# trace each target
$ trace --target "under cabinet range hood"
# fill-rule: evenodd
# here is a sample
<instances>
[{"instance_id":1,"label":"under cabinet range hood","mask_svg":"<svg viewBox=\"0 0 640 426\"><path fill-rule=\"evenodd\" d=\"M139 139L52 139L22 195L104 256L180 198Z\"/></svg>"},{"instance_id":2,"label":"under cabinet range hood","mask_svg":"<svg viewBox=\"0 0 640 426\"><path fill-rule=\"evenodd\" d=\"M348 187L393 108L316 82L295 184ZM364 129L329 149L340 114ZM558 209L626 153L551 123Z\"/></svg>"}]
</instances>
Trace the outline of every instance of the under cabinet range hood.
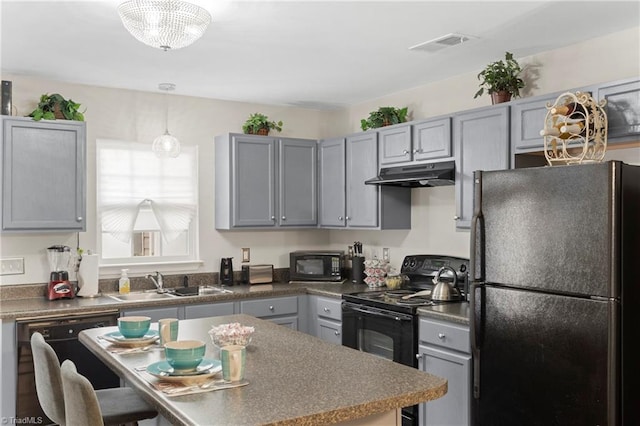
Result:
<instances>
[{"instance_id":1,"label":"under cabinet range hood","mask_svg":"<svg viewBox=\"0 0 640 426\"><path fill-rule=\"evenodd\" d=\"M406 187L428 187L452 185L455 183L455 161L440 162L381 168L378 176L372 178L366 181L365 184L376 185L386 185Z\"/></svg>"}]
</instances>

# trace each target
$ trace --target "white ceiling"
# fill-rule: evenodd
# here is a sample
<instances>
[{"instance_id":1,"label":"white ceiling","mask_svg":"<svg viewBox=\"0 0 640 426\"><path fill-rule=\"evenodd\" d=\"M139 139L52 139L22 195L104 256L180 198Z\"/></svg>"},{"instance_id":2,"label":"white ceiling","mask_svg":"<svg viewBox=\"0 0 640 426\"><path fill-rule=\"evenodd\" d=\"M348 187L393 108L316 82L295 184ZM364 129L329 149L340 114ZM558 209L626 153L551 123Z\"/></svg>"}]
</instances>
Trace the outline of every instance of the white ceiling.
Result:
<instances>
[{"instance_id":1,"label":"white ceiling","mask_svg":"<svg viewBox=\"0 0 640 426\"><path fill-rule=\"evenodd\" d=\"M1 72L93 85L158 92L158 84L164 82L176 83L176 93L191 96L314 108L329 108L350 105L464 73L480 71L487 63L503 58L506 50L520 58L640 25L640 1L632 1L398 1L192 1L209 9L214 20L202 39L183 49L166 52L146 46L133 38L121 24L116 9L121 0L99 1L23 1L1 0ZM410 51L409 47L451 33L462 33L476 38L466 43L434 53Z\"/></svg>"}]
</instances>

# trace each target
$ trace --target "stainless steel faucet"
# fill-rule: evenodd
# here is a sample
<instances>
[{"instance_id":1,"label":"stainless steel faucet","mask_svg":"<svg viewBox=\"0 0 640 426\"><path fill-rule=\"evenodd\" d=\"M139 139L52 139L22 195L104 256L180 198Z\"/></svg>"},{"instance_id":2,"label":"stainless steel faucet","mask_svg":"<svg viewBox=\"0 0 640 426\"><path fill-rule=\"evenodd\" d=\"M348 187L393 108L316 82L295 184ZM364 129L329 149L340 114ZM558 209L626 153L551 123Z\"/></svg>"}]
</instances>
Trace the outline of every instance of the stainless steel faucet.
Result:
<instances>
[{"instance_id":1,"label":"stainless steel faucet","mask_svg":"<svg viewBox=\"0 0 640 426\"><path fill-rule=\"evenodd\" d=\"M156 271L155 272L155 276L151 274L147 274L146 273L145 278L152 280L152 281L156 287L158 292L162 293L166 291L163 287L163 276L160 272Z\"/></svg>"}]
</instances>

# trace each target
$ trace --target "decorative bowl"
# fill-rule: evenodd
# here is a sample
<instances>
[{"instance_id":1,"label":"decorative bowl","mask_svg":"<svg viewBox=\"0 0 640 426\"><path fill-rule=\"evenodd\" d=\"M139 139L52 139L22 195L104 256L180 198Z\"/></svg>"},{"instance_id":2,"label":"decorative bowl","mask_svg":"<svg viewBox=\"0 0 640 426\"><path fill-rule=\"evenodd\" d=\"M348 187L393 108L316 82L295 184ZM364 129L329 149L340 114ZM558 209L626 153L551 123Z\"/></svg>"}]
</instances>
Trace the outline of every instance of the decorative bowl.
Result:
<instances>
[{"instance_id":1,"label":"decorative bowl","mask_svg":"<svg viewBox=\"0 0 640 426\"><path fill-rule=\"evenodd\" d=\"M205 354L206 344L199 340L179 340L165 343L164 347L166 360L173 369L181 371L190 371L195 370L202 360Z\"/></svg>"},{"instance_id":2,"label":"decorative bowl","mask_svg":"<svg viewBox=\"0 0 640 426\"><path fill-rule=\"evenodd\" d=\"M118 328L121 334L126 338L140 338L144 336L150 328L151 318L146 316L126 316L118 318Z\"/></svg>"},{"instance_id":3,"label":"decorative bowl","mask_svg":"<svg viewBox=\"0 0 640 426\"><path fill-rule=\"evenodd\" d=\"M256 328L249 326L244 326L239 323L230 323L228 324L224 324L217 326L213 326L209 332L208 332L214 345L221 347L231 345L247 346L251 341L251 337Z\"/></svg>"}]
</instances>

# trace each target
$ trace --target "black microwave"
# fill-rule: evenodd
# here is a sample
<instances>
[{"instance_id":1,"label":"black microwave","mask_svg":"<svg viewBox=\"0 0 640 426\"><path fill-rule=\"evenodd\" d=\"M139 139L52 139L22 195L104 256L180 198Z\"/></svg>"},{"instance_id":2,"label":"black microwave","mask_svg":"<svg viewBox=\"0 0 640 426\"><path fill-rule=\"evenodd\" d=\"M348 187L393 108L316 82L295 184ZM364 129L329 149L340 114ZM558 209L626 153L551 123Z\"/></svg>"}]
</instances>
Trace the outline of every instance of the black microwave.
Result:
<instances>
[{"instance_id":1,"label":"black microwave","mask_svg":"<svg viewBox=\"0 0 640 426\"><path fill-rule=\"evenodd\" d=\"M295 251L290 253L290 281L342 281L344 278L344 251Z\"/></svg>"}]
</instances>

